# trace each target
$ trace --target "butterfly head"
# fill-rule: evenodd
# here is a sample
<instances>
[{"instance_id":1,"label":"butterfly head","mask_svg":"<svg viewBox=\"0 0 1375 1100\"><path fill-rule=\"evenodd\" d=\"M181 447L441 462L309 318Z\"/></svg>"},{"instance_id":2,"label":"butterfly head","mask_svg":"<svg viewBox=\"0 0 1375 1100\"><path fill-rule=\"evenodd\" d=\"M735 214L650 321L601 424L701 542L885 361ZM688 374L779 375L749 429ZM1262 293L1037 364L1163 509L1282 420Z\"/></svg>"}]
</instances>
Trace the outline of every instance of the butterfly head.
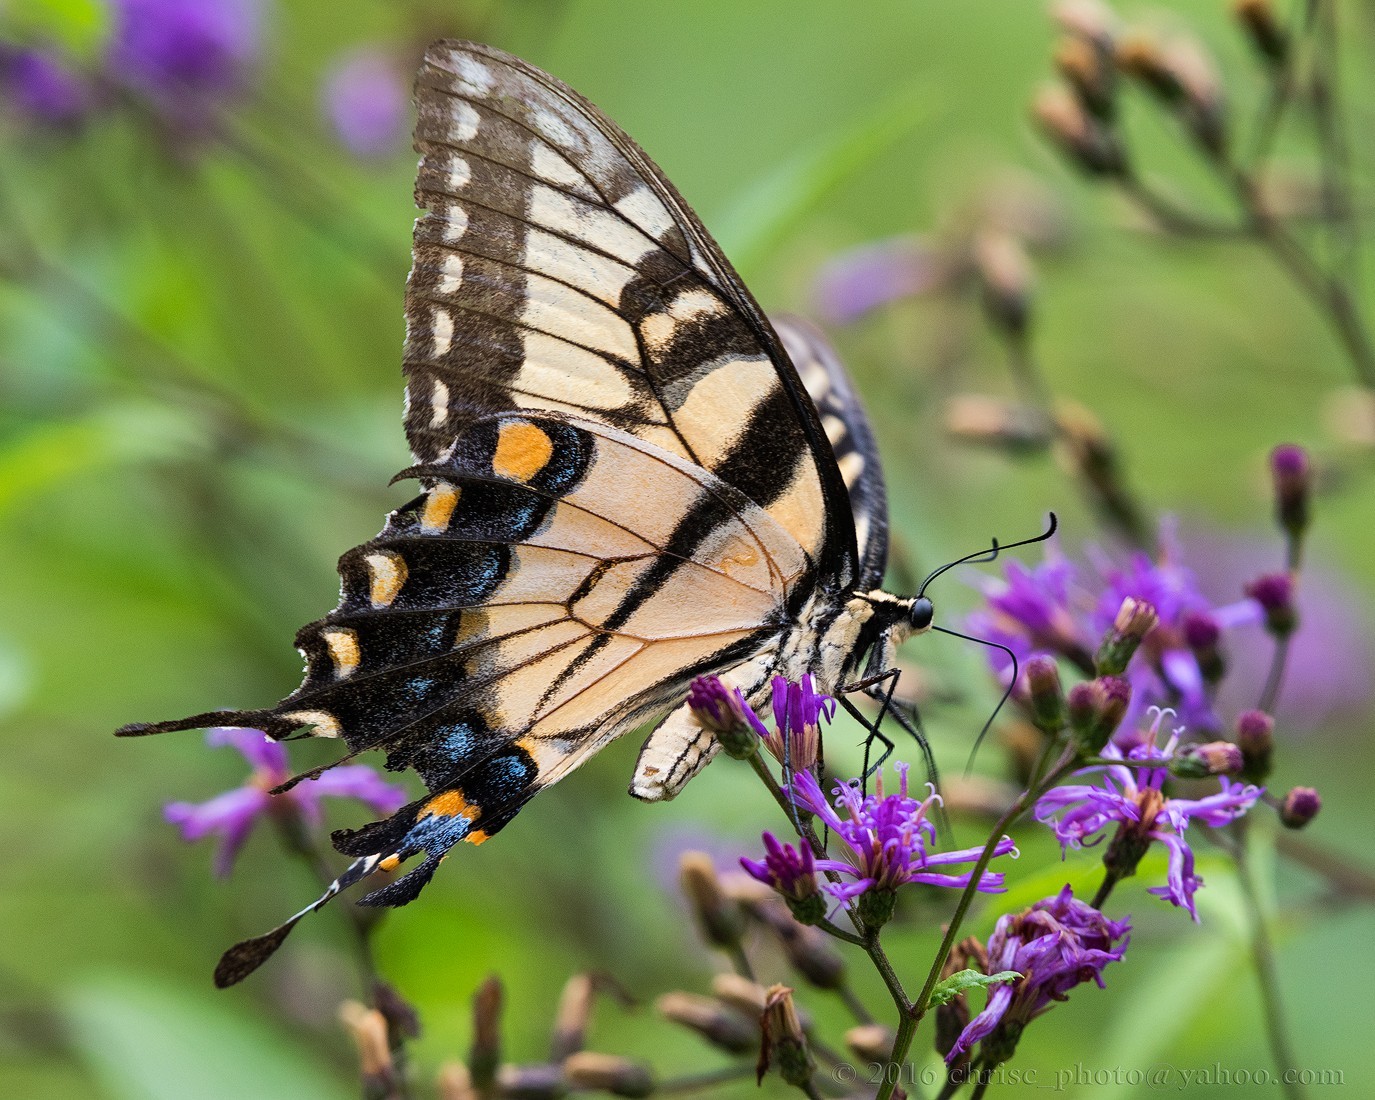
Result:
<instances>
[{"instance_id":1,"label":"butterfly head","mask_svg":"<svg viewBox=\"0 0 1375 1100\"><path fill-rule=\"evenodd\" d=\"M907 606L907 624L912 634L920 634L932 628L934 617L934 605L929 598L920 595L904 602Z\"/></svg>"}]
</instances>

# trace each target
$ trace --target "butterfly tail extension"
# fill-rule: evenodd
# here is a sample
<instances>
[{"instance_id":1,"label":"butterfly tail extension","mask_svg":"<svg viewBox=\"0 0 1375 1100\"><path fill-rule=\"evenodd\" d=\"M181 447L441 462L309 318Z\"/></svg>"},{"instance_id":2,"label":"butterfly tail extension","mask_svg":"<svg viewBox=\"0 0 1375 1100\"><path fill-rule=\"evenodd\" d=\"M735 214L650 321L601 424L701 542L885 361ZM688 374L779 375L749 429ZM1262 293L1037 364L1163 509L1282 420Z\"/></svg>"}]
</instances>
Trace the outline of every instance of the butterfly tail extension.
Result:
<instances>
[{"instance_id":1,"label":"butterfly tail extension","mask_svg":"<svg viewBox=\"0 0 1375 1100\"><path fill-rule=\"evenodd\" d=\"M263 729L269 736L279 739L297 727L291 723L283 723L271 710L219 710L193 715L185 718L158 722L126 724L115 731L115 737L137 737L184 730L205 729L220 727L239 727Z\"/></svg>"}]
</instances>

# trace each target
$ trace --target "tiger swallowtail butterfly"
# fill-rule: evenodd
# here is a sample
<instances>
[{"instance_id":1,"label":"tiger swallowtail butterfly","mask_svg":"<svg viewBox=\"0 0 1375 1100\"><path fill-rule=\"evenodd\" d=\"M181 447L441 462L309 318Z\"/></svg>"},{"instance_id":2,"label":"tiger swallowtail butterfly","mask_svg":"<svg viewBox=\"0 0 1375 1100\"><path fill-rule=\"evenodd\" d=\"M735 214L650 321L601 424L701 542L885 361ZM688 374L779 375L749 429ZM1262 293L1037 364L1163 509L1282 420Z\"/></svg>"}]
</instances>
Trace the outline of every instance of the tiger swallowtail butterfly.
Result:
<instances>
[{"instance_id":1,"label":"tiger swallowtail butterfly","mask_svg":"<svg viewBox=\"0 0 1375 1100\"><path fill-rule=\"evenodd\" d=\"M640 753L630 793L649 802L673 797L710 759L718 746L682 703L692 678L713 672L761 706L773 676L812 675L831 692L862 671L889 670L899 641L931 625L930 601L880 591L887 553L886 497L871 430L841 366L819 332L795 318L767 318L673 185L631 139L573 89L519 59L488 46L443 40L428 49L416 82L419 217L405 299L406 429L422 494L391 514L379 536L342 556L339 606L296 636L308 666L301 687L275 706L123 727L122 736L215 726L259 727L278 740L300 730L344 741L343 763L369 750L385 751L387 768L416 770L429 792L385 820L333 835L335 847L355 860L320 899L269 934L237 945L222 958L215 981L228 986L258 967L302 917L361 879L423 855L418 865L366 895L361 904L398 906L414 899L456 842L480 843L505 826L528 800L625 732L661 717Z\"/></svg>"}]
</instances>

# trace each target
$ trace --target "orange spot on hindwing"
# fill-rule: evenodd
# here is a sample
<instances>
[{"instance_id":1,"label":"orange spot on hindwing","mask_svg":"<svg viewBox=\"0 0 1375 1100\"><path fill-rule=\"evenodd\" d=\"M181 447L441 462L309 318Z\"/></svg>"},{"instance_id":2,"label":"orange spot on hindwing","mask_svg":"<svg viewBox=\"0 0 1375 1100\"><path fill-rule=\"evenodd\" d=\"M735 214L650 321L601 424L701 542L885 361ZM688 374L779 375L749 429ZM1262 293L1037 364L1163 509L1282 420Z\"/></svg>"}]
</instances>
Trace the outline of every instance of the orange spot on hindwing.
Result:
<instances>
[{"instance_id":1,"label":"orange spot on hindwing","mask_svg":"<svg viewBox=\"0 0 1375 1100\"><path fill-rule=\"evenodd\" d=\"M463 816L475 821L480 812L480 808L468 802L460 790L454 789L440 793L427 802L418 815L418 820L433 815L445 817Z\"/></svg>"},{"instance_id":2,"label":"orange spot on hindwing","mask_svg":"<svg viewBox=\"0 0 1375 1100\"><path fill-rule=\"evenodd\" d=\"M492 461L494 471L499 475L523 482L530 480L547 465L553 453L553 441L539 426L523 421L511 421L500 425L496 448Z\"/></svg>"},{"instance_id":3,"label":"orange spot on hindwing","mask_svg":"<svg viewBox=\"0 0 1375 1100\"><path fill-rule=\"evenodd\" d=\"M428 533L436 533L447 529L459 500L460 493L458 488L446 482L439 482L429 491L421 516L421 529Z\"/></svg>"}]
</instances>

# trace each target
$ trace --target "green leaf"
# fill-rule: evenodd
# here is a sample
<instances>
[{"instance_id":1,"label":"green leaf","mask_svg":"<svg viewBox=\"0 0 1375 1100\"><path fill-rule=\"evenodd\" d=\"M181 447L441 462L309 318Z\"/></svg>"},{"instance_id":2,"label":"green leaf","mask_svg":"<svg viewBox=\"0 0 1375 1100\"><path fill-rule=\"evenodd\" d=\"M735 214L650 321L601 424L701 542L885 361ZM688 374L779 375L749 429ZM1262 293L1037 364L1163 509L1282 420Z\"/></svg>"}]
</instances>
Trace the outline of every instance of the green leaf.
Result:
<instances>
[{"instance_id":1,"label":"green leaf","mask_svg":"<svg viewBox=\"0 0 1375 1100\"><path fill-rule=\"evenodd\" d=\"M914 128L930 119L932 97L925 83L908 86L853 127L832 133L745 188L733 205L717 217L710 219L723 250L744 276L811 212L844 183L861 172Z\"/></svg>"},{"instance_id":2,"label":"green leaf","mask_svg":"<svg viewBox=\"0 0 1375 1100\"><path fill-rule=\"evenodd\" d=\"M76 1050L111 1097L127 1100L240 1100L244 1097L290 1097L294 1100L340 1100L357 1092L334 1079L330 1069L303 1056L300 1044L256 1019L230 1008L231 1000L207 988L203 993L148 983L146 979L125 975L88 980L66 994L65 1013Z\"/></svg>"},{"instance_id":3,"label":"green leaf","mask_svg":"<svg viewBox=\"0 0 1375 1100\"><path fill-rule=\"evenodd\" d=\"M957 996L973 988L987 988L1001 984L1009 984L1022 979L1023 975L1016 971L1005 971L990 975L986 975L971 969L965 969L952 975L935 986L932 992L929 1003L934 1008L950 1002Z\"/></svg>"}]
</instances>

